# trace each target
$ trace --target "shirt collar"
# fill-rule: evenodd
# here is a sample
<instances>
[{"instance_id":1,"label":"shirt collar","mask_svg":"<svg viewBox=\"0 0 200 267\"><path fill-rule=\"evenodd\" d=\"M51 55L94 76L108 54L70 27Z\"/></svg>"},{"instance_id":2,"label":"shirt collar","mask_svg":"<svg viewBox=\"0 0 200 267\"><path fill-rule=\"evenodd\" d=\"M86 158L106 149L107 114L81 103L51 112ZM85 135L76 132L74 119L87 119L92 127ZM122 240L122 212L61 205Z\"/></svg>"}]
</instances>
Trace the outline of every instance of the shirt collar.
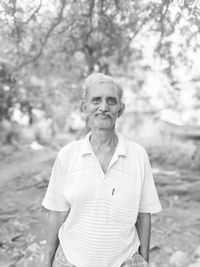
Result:
<instances>
[{"instance_id":1,"label":"shirt collar","mask_svg":"<svg viewBox=\"0 0 200 267\"><path fill-rule=\"evenodd\" d=\"M117 132L118 142L115 153L116 153L116 155L128 156L127 155L127 147L125 143L125 141L122 135L118 133ZM91 132L89 132L83 140L83 142L81 146L81 154L84 155L88 154L92 154L93 152L90 141Z\"/></svg>"},{"instance_id":2,"label":"shirt collar","mask_svg":"<svg viewBox=\"0 0 200 267\"><path fill-rule=\"evenodd\" d=\"M81 146L81 153L82 155L91 154L93 153L92 148L90 143L90 139L89 141L91 134L91 132L89 132L83 140L83 142Z\"/></svg>"}]
</instances>

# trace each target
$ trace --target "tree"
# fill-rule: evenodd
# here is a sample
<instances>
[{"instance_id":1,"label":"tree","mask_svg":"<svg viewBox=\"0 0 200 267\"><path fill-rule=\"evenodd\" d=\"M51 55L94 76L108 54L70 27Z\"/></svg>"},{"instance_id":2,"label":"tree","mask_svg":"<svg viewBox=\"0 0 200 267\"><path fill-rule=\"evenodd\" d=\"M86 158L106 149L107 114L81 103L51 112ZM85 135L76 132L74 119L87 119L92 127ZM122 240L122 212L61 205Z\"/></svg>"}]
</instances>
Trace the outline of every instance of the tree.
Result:
<instances>
[{"instance_id":1,"label":"tree","mask_svg":"<svg viewBox=\"0 0 200 267\"><path fill-rule=\"evenodd\" d=\"M56 80L60 80L59 92L74 103L80 95L80 80L93 71L100 71L106 73L125 75L129 74L131 82L135 81L135 89L138 93L144 85L145 77L144 73L155 70L155 60L160 63L156 66L162 74L166 76L172 89L172 95L176 98L184 83L179 72L180 68L188 75L193 86L198 88L198 74L196 55L199 48L198 42L199 38L199 18L200 4L196 1L153 1L92 0L68 1L64 0L43 2L42 0L26 1L15 0L13 1L3 0L0 5L0 14L1 48L0 56L6 64L11 65L11 76L15 77L16 85L14 90L9 92L20 105L25 112L29 112L30 116L32 108L40 106L50 114L49 108L49 97L53 106L55 99L55 93L57 89L48 82L49 73ZM36 87L30 83L31 76L36 76L45 81L45 86ZM151 60L145 55L148 48L151 53ZM4 90L2 94L9 94ZM193 64L196 65L191 72Z\"/></svg>"}]
</instances>

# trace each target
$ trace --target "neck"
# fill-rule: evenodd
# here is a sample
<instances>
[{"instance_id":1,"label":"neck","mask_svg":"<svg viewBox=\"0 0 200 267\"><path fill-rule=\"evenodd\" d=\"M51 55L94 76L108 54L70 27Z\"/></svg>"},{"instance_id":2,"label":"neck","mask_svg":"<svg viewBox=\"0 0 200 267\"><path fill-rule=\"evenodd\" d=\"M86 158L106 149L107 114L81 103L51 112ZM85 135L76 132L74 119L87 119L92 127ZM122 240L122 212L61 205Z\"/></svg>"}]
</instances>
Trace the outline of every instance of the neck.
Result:
<instances>
[{"instance_id":1,"label":"neck","mask_svg":"<svg viewBox=\"0 0 200 267\"><path fill-rule=\"evenodd\" d=\"M111 150L116 147L117 143L118 142L116 133L114 129L104 130L95 129L94 131L92 128L92 132L91 139L90 139L92 147L97 150L102 150L102 148L109 150Z\"/></svg>"}]
</instances>

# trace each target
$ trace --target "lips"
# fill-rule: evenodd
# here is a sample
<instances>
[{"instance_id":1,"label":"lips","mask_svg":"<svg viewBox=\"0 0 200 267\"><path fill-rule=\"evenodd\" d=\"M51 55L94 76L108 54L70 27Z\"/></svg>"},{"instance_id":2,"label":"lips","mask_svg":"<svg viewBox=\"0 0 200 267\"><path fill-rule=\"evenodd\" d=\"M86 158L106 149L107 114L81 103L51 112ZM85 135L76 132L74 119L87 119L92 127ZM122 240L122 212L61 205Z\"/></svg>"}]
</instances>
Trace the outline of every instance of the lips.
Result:
<instances>
[{"instance_id":1,"label":"lips","mask_svg":"<svg viewBox=\"0 0 200 267\"><path fill-rule=\"evenodd\" d=\"M96 114L96 118L97 117L104 119L110 118L110 115L108 114Z\"/></svg>"}]
</instances>

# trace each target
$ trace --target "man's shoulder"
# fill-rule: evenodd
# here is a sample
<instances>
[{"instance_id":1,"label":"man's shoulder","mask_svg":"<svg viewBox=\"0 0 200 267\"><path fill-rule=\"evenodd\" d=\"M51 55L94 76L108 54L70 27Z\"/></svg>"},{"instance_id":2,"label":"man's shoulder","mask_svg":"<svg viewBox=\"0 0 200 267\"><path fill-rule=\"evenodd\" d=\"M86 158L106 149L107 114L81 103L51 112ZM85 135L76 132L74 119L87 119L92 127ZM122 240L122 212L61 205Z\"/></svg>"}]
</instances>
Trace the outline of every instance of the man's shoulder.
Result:
<instances>
[{"instance_id":1,"label":"man's shoulder","mask_svg":"<svg viewBox=\"0 0 200 267\"><path fill-rule=\"evenodd\" d=\"M125 141L126 146L128 150L129 151L142 154L146 154L146 149L140 144L134 141L126 140L125 138L124 142Z\"/></svg>"},{"instance_id":2,"label":"man's shoulder","mask_svg":"<svg viewBox=\"0 0 200 267\"><path fill-rule=\"evenodd\" d=\"M82 140L78 140L72 141L64 146L59 150L58 155L61 157L70 157L74 154L73 153L77 152L77 151L80 147L84 140L85 139L80 139Z\"/></svg>"}]
</instances>

